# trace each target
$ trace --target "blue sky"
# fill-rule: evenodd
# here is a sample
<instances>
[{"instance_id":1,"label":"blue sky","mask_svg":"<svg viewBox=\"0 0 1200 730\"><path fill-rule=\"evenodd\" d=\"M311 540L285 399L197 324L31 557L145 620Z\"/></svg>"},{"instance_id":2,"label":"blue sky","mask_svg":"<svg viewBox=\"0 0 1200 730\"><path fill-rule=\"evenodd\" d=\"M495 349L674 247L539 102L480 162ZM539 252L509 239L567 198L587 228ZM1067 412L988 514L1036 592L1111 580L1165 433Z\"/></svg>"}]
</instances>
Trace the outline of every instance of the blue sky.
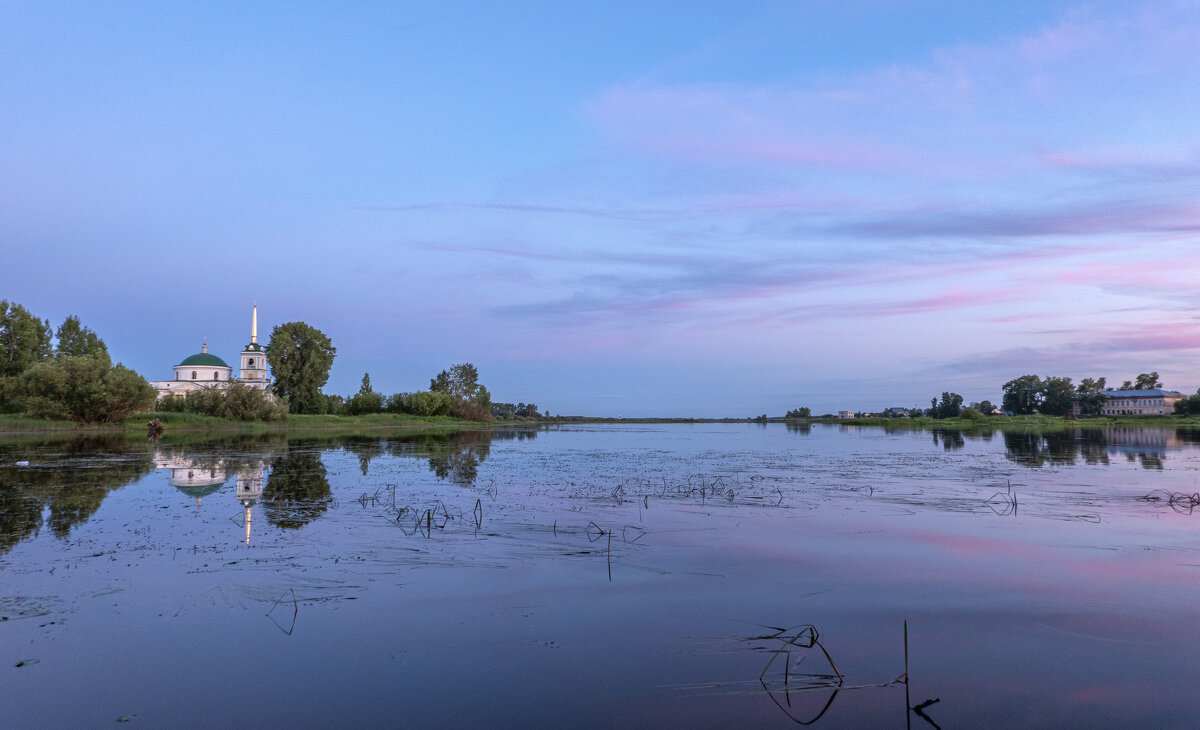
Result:
<instances>
[{"instance_id":1,"label":"blue sky","mask_svg":"<svg viewBox=\"0 0 1200 730\"><path fill-rule=\"evenodd\" d=\"M384 392L418 390L450 363L473 361L497 401L533 401L557 414L740 416L807 406L819 412L924 403L944 390L996 401L1006 380L1027 373L1122 380L1156 369L1168 386L1192 393L1200 382L1200 287L1200 5L1196 2L734 2L730 3L52 3L0 2L0 244L0 295L55 323L74 313L103 337L116 358L154 380L207 339L231 363L247 338L250 305L257 300L264 340L272 325L301 319L329 334L339 351L326 392L353 393L365 371Z\"/></svg>"}]
</instances>

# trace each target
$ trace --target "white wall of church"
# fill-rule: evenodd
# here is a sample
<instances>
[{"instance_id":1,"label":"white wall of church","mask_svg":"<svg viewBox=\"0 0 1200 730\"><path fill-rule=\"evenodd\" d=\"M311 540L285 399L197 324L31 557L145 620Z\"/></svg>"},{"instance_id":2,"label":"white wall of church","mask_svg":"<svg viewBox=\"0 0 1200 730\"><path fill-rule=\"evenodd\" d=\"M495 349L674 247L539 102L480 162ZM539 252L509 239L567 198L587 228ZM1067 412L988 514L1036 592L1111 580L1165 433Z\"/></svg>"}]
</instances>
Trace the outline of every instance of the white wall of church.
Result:
<instances>
[{"instance_id":1,"label":"white wall of church","mask_svg":"<svg viewBox=\"0 0 1200 730\"><path fill-rule=\"evenodd\" d=\"M175 366L174 371L176 380L215 381L227 381L230 379L232 372L231 368L225 367L225 368L210 366Z\"/></svg>"}]
</instances>

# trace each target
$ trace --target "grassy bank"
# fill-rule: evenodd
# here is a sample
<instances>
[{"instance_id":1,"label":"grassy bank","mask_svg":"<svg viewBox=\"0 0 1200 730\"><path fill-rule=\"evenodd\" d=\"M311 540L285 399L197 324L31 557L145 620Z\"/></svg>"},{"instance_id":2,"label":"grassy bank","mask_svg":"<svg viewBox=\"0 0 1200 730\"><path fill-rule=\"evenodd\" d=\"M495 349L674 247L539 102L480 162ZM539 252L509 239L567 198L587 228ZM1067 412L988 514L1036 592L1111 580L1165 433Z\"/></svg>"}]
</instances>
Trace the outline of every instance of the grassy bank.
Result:
<instances>
[{"instance_id":1,"label":"grassy bank","mask_svg":"<svg viewBox=\"0 0 1200 730\"><path fill-rule=\"evenodd\" d=\"M123 424L80 424L75 422L28 418L20 415L0 414L0 434L43 433L58 433L107 434L132 433L145 434L147 421L158 418L168 431L221 431L245 433L262 433L280 431L411 428L441 428L470 426L479 424L448 417L421 417L403 414L374 414L357 416L305 415L289 415L285 421L273 423L239 421L187 413L163 413L149 412L130 418Z\"/></svg>"},{"instance_id":2,"label":"grassy bank","mask_svg":"<svg viewBox=\"0 0 1200 730\"><path fill-rule=\"evenodd\" d=\"M992 416L969 419L959 418L935 419L927 417L901 418L811 419L807 421L792 421L796 423L818 423L863 426L874 426L898 429L908 428L917 429L928 429L932 428L968 430L981 429L1026 428L1041 429L1125 427L1200 428L1200 415L1136 416L1107 416L1072 419L1036 414L1019 416Z\"/></svg>"},{"instance_id":3,"label":"grassy bank","mask_svg":"<svg viewBox=\"0 0 1200 730\"><path fill-rule=\"evenodd\" d=\"M147 420L160 419L168 432L212 432L261 433L277 432L378 429L429 429L523 426L600 423L625 424L738 423L759 422L747 419L641 418L616 419L608 418L564 417L537 421L500 421L484 424L447 417L421 417L403 414L384 413L354 416L316 415L289 415L286 421L273 423L239 421L187 413L161 413L149 412L131 418L124 424L81 424L70 421L38 419L12 414L0 414L0 434L78 433L83 434L145 434ZM1075 420L1042 415L1030 416L934 419L929 417L907 418L806 419L802 420L768 419L768 423L809 424L879 427L890 429L944 429L967 430L992 429L1039 429L1129 427L1200 428L1200 415L1180 416L1126 416L1083 418Z\"/></svg>"}]
</instances>

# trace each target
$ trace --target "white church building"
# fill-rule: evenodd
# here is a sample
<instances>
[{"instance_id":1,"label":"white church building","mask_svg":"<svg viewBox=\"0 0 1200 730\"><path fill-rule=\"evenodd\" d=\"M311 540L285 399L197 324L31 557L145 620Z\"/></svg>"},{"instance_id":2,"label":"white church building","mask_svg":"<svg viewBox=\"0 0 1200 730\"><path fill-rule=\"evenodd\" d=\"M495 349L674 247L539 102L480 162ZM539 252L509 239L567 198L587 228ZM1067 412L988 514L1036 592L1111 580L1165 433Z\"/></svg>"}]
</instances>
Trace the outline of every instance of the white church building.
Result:
<instances>
[{"instance_id":1,"label":"white church building","mask_svg":"<svg viewBox=\"0 0 1200 730\"><path fill-rule=\"evenodd\" d=\"M257 308L255 304L252 311L251 341L241 352L240 376L234 379L232 368L221 358L208 352L206 339L203 344L201 352L187 357L174 367L174 380L150 382L157 392L158 399L169 397L183 397L191 392L208 388L228 388L231 382L240 382L246 386L262 390L268 390L272 382L267 376L266 348L257 342Z\"/></svg>"}]
</instances>

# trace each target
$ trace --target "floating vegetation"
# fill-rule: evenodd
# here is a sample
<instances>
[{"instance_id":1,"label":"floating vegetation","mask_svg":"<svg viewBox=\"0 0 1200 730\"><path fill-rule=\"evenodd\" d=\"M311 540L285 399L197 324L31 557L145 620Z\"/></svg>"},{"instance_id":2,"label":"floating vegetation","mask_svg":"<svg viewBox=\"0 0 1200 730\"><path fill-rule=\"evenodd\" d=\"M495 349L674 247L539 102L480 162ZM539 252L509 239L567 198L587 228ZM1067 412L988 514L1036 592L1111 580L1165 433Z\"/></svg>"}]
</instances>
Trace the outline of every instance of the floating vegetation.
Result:
<instances>
[{"instance_id":1,"label":"floating vegetation","mask_svg":"<svg viewBox=\"0 0 1200 730\"><path fill-rule=\"evenodd\" d=\"M294 589L289 589L289 591L275 601L271 608L266 615L284 633L290 637L294 629L298 615L298 601L295 594ZM294 610L290 623L286 629L283 626L272 614L280 605L286 605L285 600L290 592Z\"/></svg>"},{"instance_id":2,"label":"floating vegetation","mask_svg":"<svg viewBox=\"0 0 1200 730\"><path fill-rule=\"evenodd\" d=\"M1196 507L1200 506L1200 493L1187 494L1179 492L1172 492L1161 489L1157 489L1140 498L1148 502L1164 502L1178 513L1190 515Z\"/></svg>"}]
</instances>

